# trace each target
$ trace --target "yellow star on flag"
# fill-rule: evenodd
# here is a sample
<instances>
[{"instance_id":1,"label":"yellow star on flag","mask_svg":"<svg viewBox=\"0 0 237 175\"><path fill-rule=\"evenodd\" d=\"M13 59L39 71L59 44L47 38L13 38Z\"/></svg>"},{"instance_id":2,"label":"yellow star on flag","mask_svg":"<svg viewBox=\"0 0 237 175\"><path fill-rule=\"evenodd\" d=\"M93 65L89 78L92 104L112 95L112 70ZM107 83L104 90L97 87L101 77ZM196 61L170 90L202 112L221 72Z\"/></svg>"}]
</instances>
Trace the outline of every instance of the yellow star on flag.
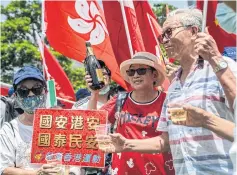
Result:
<instances>
[{"instance_id":1,"label":"yellow star on flag","mask_svg":"<svg viewBox=\"0 0 237 175\"><path fill-rule=\"evenodd\" d=\"M217 27L219 24L219 23L218 19L215 19L214 23L215 23Z\"/></svg>"}]
</instances>

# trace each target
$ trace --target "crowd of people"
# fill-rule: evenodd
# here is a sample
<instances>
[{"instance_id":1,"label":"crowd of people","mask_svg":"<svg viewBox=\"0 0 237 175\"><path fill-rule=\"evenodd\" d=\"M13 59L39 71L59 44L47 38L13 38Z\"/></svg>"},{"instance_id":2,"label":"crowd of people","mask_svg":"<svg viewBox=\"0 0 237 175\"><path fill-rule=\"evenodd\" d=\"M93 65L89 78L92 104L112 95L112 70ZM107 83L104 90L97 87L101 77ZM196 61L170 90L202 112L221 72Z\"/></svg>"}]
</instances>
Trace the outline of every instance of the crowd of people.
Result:
<instances>
[{"instance_id":1,"label":"crowd of people","mask_svg":"<svg viewBox=\"0 0 237 175\"><path fill-rule=\"evenodd\" d=\"M88 174L141 175L146 174L153 175L205 175L209 174L224 175L236 174L237 145L235 132L236 128L236 91L237 63L227 57L222 56L217 47L215 40L209 35L208 30L201 32L202 20L202 14L200 10L194 9L177 9L170 13L163 25L163 31L158 40L164 47L169 58L173 58L180 63L180 66L172 66L170 62L166 71L159 63L157 56L147 52L137 52L132 58L121 63L120 72L123 79L132 87L132 91L126 92L121 87L113 89L110 87L111 79L111 72L101 60L105 85L102 90L94 90L90 88L92 79L88 73L85 77L87 89L81 89L76 93L77 101L71 109L98 109L108 111L108 119L114 129L113 133L97 138L98 142L103 139L110 140L110 148L102 149L106 154L107 161L105 169L70 167L70 174ZM15 73L13 79L13 88L9 94L10 101L12 110L3 109L12 115L1 114L0 128L0 174L35 175L56 174L57 172L54 168L56 164L35 165L30 163L30 157L34 115L34 109L45 107L47 90L46 81L39 69L32 66L25 66ZM172 120L172 111L175 107L184 110L187 114L186 119L181 121ZM160 88L167 75L171 83L167 92L163 92ZM118 102L121 94L125 94L122 101L118 112Z\"/></svg>"}]
</instances>

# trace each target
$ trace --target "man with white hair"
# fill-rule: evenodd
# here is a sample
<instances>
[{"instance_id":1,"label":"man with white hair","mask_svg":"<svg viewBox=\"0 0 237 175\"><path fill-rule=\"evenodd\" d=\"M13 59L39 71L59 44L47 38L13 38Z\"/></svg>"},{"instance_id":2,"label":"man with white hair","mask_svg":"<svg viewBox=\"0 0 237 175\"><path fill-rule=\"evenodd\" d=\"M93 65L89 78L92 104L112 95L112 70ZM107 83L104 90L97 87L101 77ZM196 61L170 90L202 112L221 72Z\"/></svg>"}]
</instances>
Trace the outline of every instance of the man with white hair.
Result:
<instances>
[{"instance_id":1,"label":"man with white hair","mask_svg":"<svg viewBox=\"0 0 237 175\"><path fill-rule=\"evenodd\" d=\"M160 136L143 140L127 139L119 134L113 134L107 137L112 141L111 148L105 152L133 152L160 153L170 148L173 156L173 163L176 175L200 175L215 174L228 175L233 173L233 166L228 153L231 146L231 142L225 139L220 137L208 129L200 127L191 127L179 125L175 125L170 118L168 113L168 109L176 104L183 105L187 104L204 109L206 111L230 121L234 121L233 107L233 93L228 91L227 85L229 80L223 80L223 74L230 73L236 76L237 72L237 66L235 62L229 58L222 56L218 50L216 43L212 37L207 33L201 33L202 16L201 11L194 9L179 9L170 13L163 26L163 33L159 39L166 49L168 56L174 58L180 62L181 68L179 69L175 78L169 87L167 96L164 103L157 130L164 133Z\"/></svg>"}]
</instances>

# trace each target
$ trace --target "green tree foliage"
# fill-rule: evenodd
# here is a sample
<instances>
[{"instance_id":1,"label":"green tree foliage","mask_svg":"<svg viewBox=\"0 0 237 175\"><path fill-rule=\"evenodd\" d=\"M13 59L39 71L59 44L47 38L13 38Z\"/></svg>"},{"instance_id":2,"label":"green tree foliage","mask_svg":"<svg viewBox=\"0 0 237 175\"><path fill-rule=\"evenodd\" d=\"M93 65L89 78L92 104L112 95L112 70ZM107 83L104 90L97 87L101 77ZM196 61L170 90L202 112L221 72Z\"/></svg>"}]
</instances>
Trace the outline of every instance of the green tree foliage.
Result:
<instances>
[{"instance_id":1,"label":"green tree foliage","mask_svg":"<svg viewBox=\"0 0 237 175\"><path fill-rule=\"evenodd\" d=\"M11 84L14 71L21 67L25 65L32 65L36 66L42 70L42 64L40 56L40 52L38 51L38 47L36 43L35 31L41 33L41 1L25 1L15 0L10 2L7 6L1 6L1 13L6 17L5 21L1 22L1 81L7 83ZM58 53L54 51L52 53L54 54L65 71L69 78L75 90L82 87L85 87L84 76L84 68L74 68L72 60L69 59Z\"/></svg>"},{"instance_id":2,"label":"green tree foliage","mask_svg":"<svg viewBox=\"0 0 237 175\"><path fill-rule=\"evenodd\" d=\"M159 24L161 25L159 26L162 26L167 17L166 10L166 4L162 3L158 4L154 4L152 9L156 16ZM163 55L165 59L167 59L167 55L164 47L162 46L164 45L160 45L162 54ZM171 5L168 5L169 12L173 11L173 10L177 9L177 8Z\"/></svg>"},{"instance_id":3,"label":"green tree foliage","mask_svg":"<svg viewBox=\"0 0 237 175\"><path fill-rule=\"evenodd\" d=\"M160 3L158 4L154 4L152 10L153 8L153 11L157 17L157 19L160 25L162 26L167 17L166 12L166 4L164 3ZM169 12L173 11L173 10L177 9L177 8L171 5L168 5Z\"/></svg>"}]
</instances>

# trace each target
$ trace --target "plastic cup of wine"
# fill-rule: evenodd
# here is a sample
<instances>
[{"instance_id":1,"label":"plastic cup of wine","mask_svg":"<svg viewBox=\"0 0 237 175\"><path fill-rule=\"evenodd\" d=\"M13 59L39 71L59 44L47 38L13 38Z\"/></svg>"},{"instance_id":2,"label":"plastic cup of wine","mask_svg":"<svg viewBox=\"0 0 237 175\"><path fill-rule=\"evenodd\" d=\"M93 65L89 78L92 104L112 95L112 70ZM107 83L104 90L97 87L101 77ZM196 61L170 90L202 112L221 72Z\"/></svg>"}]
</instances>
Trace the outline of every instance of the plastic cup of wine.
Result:
<instances>
[{"instance_id":1,"label":"plastic cup of wine","mask_svg":"<svg viewBox=\"0 0 237 175\"><path fill-rule=\"evenodd\" d=\"M110 141L108 134L109 136L111 125L109 124L99 124L101 125L96 125L95 128L96 135L99 149L104 150L108 149L109 148L110 148L111 139Z\"/></svg>"}]
</instances>

